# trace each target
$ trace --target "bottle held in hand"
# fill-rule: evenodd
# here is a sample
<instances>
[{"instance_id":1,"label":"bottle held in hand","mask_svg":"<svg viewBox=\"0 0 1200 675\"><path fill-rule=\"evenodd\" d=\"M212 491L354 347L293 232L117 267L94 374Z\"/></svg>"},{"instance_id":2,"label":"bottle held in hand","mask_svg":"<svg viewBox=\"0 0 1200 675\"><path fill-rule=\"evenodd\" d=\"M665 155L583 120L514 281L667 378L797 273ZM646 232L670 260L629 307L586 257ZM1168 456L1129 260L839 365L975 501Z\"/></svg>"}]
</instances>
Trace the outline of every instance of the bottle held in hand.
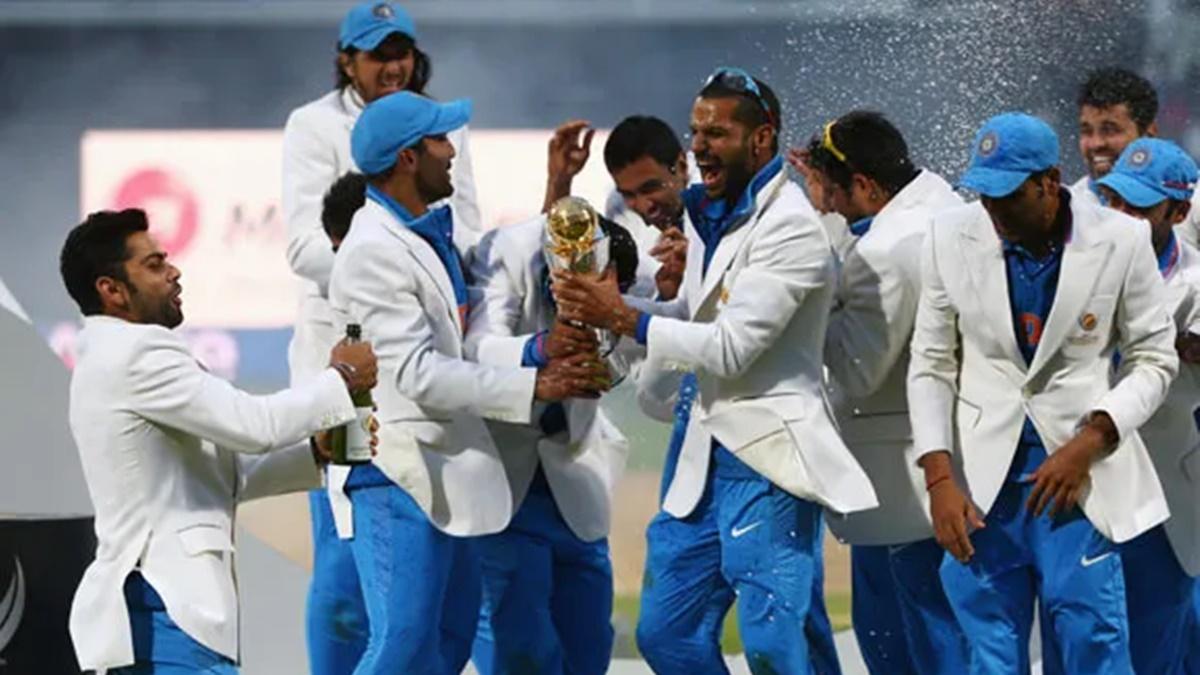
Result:
<instances>
[{"instance_id":1,"label":"bottle held in hand","mask_svg":"<svg viewBox=\"0 0 1200 675\"><path fill-rule=\"evenodd\" d=\"M371 437L370 425L374 407L370 389L351 392L351 398L355 406L357 415L356 419L342 426L331 429L331 463L341 465L352 465L368 463L372 460ZM361 342L361 325L352 323L346 326L346 342Z\"/></svg>"}]
</instances>

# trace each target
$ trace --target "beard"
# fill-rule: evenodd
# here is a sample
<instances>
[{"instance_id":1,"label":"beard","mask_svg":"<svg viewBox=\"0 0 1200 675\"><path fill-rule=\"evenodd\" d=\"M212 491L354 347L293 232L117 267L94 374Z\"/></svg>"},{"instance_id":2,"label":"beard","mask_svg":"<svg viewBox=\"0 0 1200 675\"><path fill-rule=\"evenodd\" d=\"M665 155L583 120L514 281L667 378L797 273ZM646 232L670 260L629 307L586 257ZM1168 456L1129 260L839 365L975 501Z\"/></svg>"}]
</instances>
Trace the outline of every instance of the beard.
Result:
<instances>
[{"instance_id":1,"label":"beard","mask_svg":"<svg viewBox=\"0 0 1200 675\"><path fill-rule=\"evenodd\" d=\"M454 189L451 183L448 170L444 176L439 176L431 180L424 177L418 174L416 182L416 187L419 194L426 205L432 204L447 198L453 194Z\"/></svg>"},{"instance_id":2,"label":"beard","mask_svg":"<svg viewBox=\"0 0 1200 675\"><path fill-rule=\"evenodd\" d=\"M174 292L159 298L150 297L145 293L138 291L132 283L129 287L131 291L130 298L133 312L140 322L157 325L172 329L180 325L183 320L182 310L174 302Z\"/></svg>"}]
</instances>

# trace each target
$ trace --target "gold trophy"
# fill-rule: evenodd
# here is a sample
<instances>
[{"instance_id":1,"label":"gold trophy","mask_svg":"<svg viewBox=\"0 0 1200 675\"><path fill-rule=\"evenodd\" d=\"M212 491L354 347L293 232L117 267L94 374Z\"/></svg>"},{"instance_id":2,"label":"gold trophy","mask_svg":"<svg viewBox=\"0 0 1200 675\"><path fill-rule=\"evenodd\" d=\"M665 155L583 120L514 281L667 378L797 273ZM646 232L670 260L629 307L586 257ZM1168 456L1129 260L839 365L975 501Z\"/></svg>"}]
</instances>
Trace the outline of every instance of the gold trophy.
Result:
<instances>
[{"instance_id":1,"label":"gold trophy","mask_svg":"<svg viewBox=\"0 0 1200 675\"><path fill-rule=\"evenodd\" d=\"M574 273L598 275L603 274L610 261L609 238L600 226L599 216L587 201L581 198L569 196L556 201L548 211L544 240L544 256L550 271L566 270ZM629 371L629 362L615 349L621 336L604 329L595 329L599 345L599 354L605 361L610 370L612 387L624 379ZM575 322L570 323L578 327L587 327Z\"/></svg>"}]
</instances>

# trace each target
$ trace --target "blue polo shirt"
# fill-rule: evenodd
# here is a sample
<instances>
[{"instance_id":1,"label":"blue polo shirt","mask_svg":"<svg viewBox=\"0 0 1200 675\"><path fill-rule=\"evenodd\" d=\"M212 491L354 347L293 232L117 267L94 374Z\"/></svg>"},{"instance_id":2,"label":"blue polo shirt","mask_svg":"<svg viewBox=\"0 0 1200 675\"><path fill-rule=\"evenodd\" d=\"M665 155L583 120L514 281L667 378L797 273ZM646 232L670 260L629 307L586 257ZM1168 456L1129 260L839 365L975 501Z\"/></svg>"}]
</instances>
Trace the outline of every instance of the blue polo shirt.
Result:
<instances>
[{"instance_id":1,"label":"blue polo shirt","mask_svg":"<svg viewBox=\"0 0 1200 675\"><path fill-rule=\"evenodd\" d=\"M1010 305L1018 347L1027 365L1031 363L1041 340L1043 330L1053 306L1059 280L1064 246L1070 239L1072 224L1069 193L1063 189L1061 195L1062 203L1057 217L1060 236L1051 241L1047 252L1039 257L1018 243L1001 240L1008 284ZM1018 448L1009 470L1008 479L1012 481L1024 481L1046 460L1047 451L1031 420L1027 416L1018 443Z\"/></svg>"}]
</instances>

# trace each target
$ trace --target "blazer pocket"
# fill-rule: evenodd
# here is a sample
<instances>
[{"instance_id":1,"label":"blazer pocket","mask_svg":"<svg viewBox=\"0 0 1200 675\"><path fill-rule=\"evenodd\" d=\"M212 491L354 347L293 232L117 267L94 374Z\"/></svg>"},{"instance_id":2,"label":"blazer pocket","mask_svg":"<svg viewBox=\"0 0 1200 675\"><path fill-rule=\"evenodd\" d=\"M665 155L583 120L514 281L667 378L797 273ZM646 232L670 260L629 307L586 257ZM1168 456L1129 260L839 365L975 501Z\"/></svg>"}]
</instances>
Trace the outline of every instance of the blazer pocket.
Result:
<instances>
[{"instance_id":1,"label":"blazer pocket","mask_svg":"<svg viewBox=\"0 0 1200 675\"><path fill-rule=\"evenodd\" d=\"M206 523L189 525L176 531L186 555L197 556L207 552L233 552L233 544L232 539L227 529L221 525Z\"/></svg>"},{"instance_id":2,"label":"blazer pocket","mask_svg":"<svg viewBox=\"0 0 1200 675\"><path fill-rule=\"evenodd\" d=\"M1193 448L1184 454L1180 459L1180 463L1182 471L1187 480L1193 484L1200 483L1200 446Z\"/></svg>"},{"instance_id":3,"label":"blazer pocket","mask_svg":"<svg viewBox=\"0 0 1200 675\"><path fill-rule=\"evenodd\" d=\"M982 416L982 411L981 407L961 397L956 397L955 406L955 412L958 428L973 428L977 426Z\"/></svg>"},{"instance_id":4,"label":"blazer pocket","mask_svg":"<svg viewBox=\"0 0 1200 675\"><path fill-rule=\"evenodd\" d=\"M436 450L445 448L447 444L447 438L453 421L448 419L444 420L416 419L392 419L384 422L384 424L396 431L410 435L414 439L423 447Z\"/></svg>"}]
</instances>

